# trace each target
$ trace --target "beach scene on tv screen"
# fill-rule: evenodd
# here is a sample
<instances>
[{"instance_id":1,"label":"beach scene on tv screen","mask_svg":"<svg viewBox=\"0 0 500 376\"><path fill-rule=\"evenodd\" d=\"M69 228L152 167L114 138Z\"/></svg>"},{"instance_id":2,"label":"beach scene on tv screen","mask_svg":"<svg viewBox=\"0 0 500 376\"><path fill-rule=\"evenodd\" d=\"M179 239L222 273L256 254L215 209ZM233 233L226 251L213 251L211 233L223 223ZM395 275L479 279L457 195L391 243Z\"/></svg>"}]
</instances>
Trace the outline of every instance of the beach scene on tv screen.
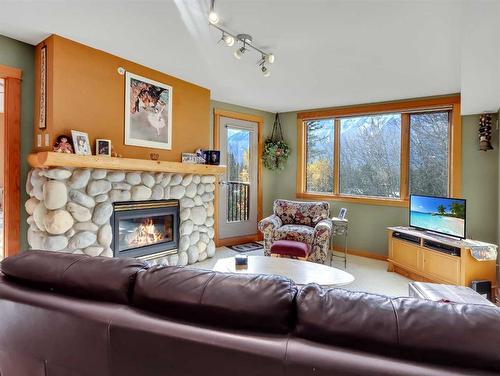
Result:
<instances>
[{"instance_id":1,"label":"beach scene on tv screen","mask_svg":"<svg viewBox=\"0 0 500 376\"><path fill-rule=\"evenodd\" d=\"M410 212L410 226L429 230L464 238L465 234L465 201L459 200L432 197L412 196Z\"/></svg>"}]
</instances>

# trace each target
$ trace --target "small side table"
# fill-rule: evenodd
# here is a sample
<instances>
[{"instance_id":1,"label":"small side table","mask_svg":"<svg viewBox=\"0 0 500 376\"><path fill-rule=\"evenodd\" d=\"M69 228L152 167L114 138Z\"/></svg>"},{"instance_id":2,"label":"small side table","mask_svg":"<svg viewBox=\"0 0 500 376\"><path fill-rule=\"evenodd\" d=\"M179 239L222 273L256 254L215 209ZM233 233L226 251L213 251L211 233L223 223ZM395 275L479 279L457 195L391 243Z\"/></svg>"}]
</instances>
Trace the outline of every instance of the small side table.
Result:
<instances>
[{"instance_id":1,"label":"small side table","mask_svg":"<svg viewBox=\"0 0 500 376\"><path fill-rule=\"evenodd\" d=\"M332 231L332 235L330 239L330 248L332 255L330 262L330 266L332 265L333 257L338 257L344 259L344 267L348 266L347 265L347 247L348 225L348 219L345 218L343 219L336 217L332 217L333 225ZM332 246L333 244L332 240L333 236L344 236L344 255L337 255L335 254Z\"/></svg>"}]
</instances>

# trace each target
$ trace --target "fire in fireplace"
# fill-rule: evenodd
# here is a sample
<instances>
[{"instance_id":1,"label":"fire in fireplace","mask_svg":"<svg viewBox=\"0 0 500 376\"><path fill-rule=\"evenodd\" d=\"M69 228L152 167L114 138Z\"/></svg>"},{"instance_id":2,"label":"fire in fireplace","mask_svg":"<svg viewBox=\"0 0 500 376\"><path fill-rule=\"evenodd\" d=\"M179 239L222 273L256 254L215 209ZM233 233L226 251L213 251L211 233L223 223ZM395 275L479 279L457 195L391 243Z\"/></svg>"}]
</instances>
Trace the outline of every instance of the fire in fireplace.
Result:
<instances>
[{"instance_id":1,"label":"fire in fireplace","mask_svg":"<svg viewBox=\"0 0 500 376\"><path fill-rule=\"evenodd\" d=\"M111 220L113 233L113 241L112 245L115 257L126 257L149 258L158 257L172 254L177 252L179 237L179 204L178 200L163 200L159 201L144 201L114 202L114 213Z\"/></svg>"}]
</instances>

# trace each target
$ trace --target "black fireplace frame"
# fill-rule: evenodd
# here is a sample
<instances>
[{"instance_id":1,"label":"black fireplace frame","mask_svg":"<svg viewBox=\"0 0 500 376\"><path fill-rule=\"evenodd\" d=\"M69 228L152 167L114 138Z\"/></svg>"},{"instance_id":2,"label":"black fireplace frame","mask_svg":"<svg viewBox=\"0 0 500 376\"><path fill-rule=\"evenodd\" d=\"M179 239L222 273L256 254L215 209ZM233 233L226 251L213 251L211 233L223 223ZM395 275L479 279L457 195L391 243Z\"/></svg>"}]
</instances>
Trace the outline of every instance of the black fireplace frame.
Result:
<instances>
[{"instance_id":1,"label":"black fireplace frame","mask_svg":"<svg viewBox=\"0 0 500 376\"><path fill-rule=\"evenodd\" d=\"M126 257L141 258L147 259L178 253L179 240L180 218L179 213L180 209L179 200L169 200L131 201L113 203L113 213L110 222L112 229L113 239L111 245L114 257L122 258ZM131 219L139 217L143 218L149 215L173 215L173 240L169 242L164 242L137 247L121 251L118 250L119 238L119 223L120 219Z\"/></svg>"}]
</instances>

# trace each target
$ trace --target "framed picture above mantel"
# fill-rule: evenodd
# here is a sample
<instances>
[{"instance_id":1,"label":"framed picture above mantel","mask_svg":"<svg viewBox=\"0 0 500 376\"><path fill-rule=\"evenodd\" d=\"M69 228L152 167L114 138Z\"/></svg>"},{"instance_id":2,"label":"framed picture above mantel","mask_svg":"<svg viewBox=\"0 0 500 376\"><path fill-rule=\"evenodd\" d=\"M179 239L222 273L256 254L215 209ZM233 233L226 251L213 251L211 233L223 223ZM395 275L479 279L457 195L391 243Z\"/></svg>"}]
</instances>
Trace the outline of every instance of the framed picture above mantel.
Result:
<instances>
[{"instance_id":1,"label":"framed picture above mantel","mask_svg":"<svg viewBox=\"0 0 500 376\"><path fill-rule=\"evenodd\" d=\"M172 108L173 88L170 86L126 71L125 78L125 145L170 150L172 149Z\"/></svg>"}]
</instances>

